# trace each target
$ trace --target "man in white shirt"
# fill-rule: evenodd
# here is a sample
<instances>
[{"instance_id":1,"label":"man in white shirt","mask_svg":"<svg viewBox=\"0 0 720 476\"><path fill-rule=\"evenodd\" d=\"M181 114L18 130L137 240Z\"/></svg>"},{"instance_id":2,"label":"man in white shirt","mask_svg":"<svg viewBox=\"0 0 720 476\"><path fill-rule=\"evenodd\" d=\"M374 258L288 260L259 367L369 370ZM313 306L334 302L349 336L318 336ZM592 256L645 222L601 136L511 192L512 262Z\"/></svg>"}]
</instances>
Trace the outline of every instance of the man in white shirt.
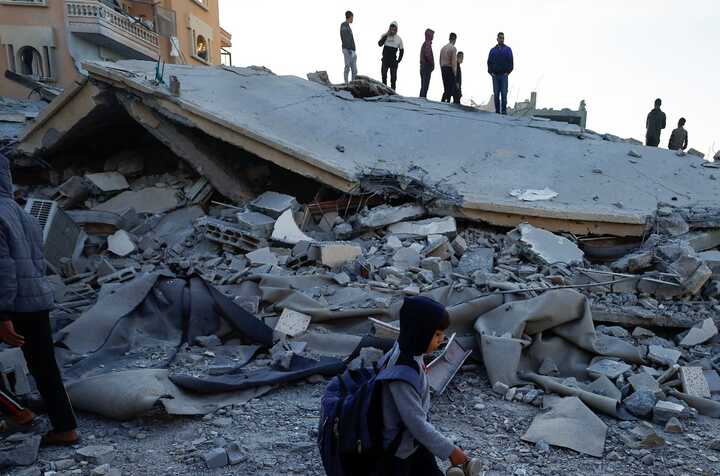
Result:
<instances>
[{"instance_id":1,"label":"man in white shirt","mask_svg":"<svg viewBox=\"0 0 720 476\"><path fill-rule=\"evenodd\" d=\"M394 91L396 88L398 66L402 59L404 54L404 48L402 40L398 34L398 26L397 22L392 22L387 32L381 36L378 45L383 47L381 70L382 82L387 86L387 74L389 69L391 78L391 87Z\"/></svg>"}]
</instances>

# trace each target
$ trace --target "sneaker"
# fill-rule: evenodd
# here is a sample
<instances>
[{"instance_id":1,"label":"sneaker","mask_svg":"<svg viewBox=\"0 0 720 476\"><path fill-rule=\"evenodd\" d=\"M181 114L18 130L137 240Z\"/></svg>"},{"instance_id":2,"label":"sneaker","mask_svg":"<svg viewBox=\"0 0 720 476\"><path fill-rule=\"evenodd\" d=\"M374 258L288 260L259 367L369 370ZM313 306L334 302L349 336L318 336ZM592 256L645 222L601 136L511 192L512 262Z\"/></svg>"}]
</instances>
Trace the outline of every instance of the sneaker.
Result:
<instances>
[{"instance_id":1,"label":"sneaker","mask_svg":"<svg viewBox=\"0 0 720 476\"><path fill-rule=\"evenodd\" d=\"M43 436L41 442L41 446L45 447L48 446L71 446L79 442L80 438L78 434L74 429L70 431L60 432L50 431Z\"/></svg>"}]
</instances>

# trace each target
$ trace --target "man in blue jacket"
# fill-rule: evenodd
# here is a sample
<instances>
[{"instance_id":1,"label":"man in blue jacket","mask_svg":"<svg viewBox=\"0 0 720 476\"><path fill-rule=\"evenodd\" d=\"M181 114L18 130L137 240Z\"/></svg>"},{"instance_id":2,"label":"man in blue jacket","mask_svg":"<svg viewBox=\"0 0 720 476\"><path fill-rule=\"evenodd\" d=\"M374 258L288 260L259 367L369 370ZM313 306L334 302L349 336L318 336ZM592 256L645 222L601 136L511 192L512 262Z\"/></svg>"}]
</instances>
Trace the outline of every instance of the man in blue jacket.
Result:
<instances>
[{"instance_id":1,"label":"man in blue jacket","mask_svg":"<svg viewBox=\"0 0 720 476\"><path fill-rule=\"evenodd\" d=\"M43 437L43 445L72 445L79 440L76 430L77 424L70 401L65 390L55 357L49 313L54 303L52 291L45 275L46 268L43 250L42 235L38 222L28 214L14 201L12 181L8 159L0 153L0 340L14 347L20 347L43 400L53 429Z\"/></svg>"},{"instance_id":2,"label":"man in blue jacket","mask_svg":"<svg viewBox=\"0 0 720 476\"><path fill-rule=\"evenodd\" d=\"M507 114L508 77L514 68L513 54L511 48L504 43L504 32L499 32L497 38L497 45L491 49L489 55L487 63L488 65L488 73L492 76L493 82L493 86L494 102L496 113Z\"/></svg>"}]
</instances>

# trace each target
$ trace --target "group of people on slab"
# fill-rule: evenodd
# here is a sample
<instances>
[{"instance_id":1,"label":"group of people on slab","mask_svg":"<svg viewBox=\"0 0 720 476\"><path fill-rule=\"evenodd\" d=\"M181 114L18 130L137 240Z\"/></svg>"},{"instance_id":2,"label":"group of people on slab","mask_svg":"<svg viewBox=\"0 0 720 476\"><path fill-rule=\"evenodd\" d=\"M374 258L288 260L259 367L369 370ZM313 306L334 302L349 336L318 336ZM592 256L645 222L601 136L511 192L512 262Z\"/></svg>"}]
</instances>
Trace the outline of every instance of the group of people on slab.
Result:
<instances>
[{"instance_id":1,"label":"group of people on slab","mask_svg":"<svg viewBox=\"0 0 720 476\"><path fill-rule=\"evenodd\" d=\"M654 107L648 114L646 121L646 145L652 147L658 147L661 139L661 131L666 128L666 114L661 110L662 100L659 98L655 100ZM678 121L678 127L672 131L668 144L668 149L678 151L685 151L688 146L688 132L684 127L686 123L686 119L682 116Z\"/></svg>"},{"instance_id":2,"label":"group of people on slab","mask_svg":"<svg viewBox=\"0 0 720 476\"><path fill-rule=\"evenodd\" d=\"M514 68L513 50L506 45L504 32L497 34L497 44L490 50L487 62L488 72L492 77L495 110L499 114L507 114L508 79ZM447 44L442 47L439 57L443 86L443 94L441 100L445 102L453 102L459 104L462 96L462 65L465 53L456 48L457 33L450 33ZM390 74L390 88L396 90L398 67L404 56L404 44L398 32L398 23L393 21L386 32L379 39L378 46L382 47L381 76L383 84L387 85L388 71ZM351 25L355 19L352 11L346 11L345 20L341 25L340 33L344 62L344 79L346 83L357 76L357 51ZM420 51L420 69L421 87L419 97L426 98L436 63L432 45L435 32L428 28L425 32L425 40Z\"/></svg>"}]
</instances>

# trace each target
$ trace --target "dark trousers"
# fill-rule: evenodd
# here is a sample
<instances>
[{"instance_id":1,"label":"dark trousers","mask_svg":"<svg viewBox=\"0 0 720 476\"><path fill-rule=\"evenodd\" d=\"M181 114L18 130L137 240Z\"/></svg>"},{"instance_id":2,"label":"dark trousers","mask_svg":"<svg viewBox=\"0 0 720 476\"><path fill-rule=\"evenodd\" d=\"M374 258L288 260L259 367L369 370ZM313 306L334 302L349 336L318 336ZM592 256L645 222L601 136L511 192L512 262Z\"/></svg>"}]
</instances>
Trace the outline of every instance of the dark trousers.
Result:
<instances>
[{"instance_id":1,"label":"dark trousers","mask_svg":"<svg viewBox=\"0 0 720 476\"><path fill-rule=\"evenodd\" d=\"M457 83L455 89L453 96L453 102L456 104L460 104L462 95L461 86Z\"/></svg>"},{"instance_id":2,"label":"dark trousers","mask_svg":"<svg viewBox=\"0 0 720 476\"><path fill-rule=\"evenodd\" d=\"M444 476L443 472L439 469L435 456L423 446L419 446L417 450L412 455L405 459L393 457L388 460L384 474L386 476Z\"/></svg>"},{"instance_id":3,"label":"dark trousers","mask_svg":"<svg viewBox=\"0 0 720 476\"><path fill-rule=\"evenodd\" d=\"M426 98L430 83L431 77L433 70L433 65L425 64L421 64L420 69L421 83L420 98Z\"/></svg>"},{"instance_id":4,"label":"dark trousers","mask_svg":"<svg viewBox=\"0 0 720 476\"><path fill-rule=\"evenodd\" d=\"M649 131L646 135L646 146L657 147L659 146L660 140L660 132L654 132L654 130L651 134Z\"/></svg>"},{"instance_id":5,"label":"dark trousers","mask_svg":"<svg viewBox=\"0 0 720 476\"><path fill-rule=\"evenodd\" d=\"M444 102L449 102L455 93L456 81L455 75L451 66L442 66L441 69L442 76L444 88L444 92L441 101Z\"/></svg>"},{"instance_id":6,"label":"dark trousers","mask_svg":"<svg viewBox=\"0 0 720 476\"><path fill-rule=\"evenodd\" d=\"M74 430L77 426L76 418L64 386L60 372L55 358L51 327L49 317L49 311L40 311L32 313L16 313L12 315L13 325L17 333L24 337L25 343L22 349L28 368L36 383L38 390L44 401L53 430L59 432Z\"/></svg>"},{"instance_id":7,"label":"dark trousers","mask_svg":"<svg viewBox=\"0 0 720 476\"><path fill-rule=\"evenodd\" d=\"M383 84L387 85L387 76L388 70L390 71L391 87L394 91L396 88L397 76L398 64L397 60L387 60L383 59L381 65L381 72L382 80Z\"/></svg>"},{"instance_id":8,"label":"dark trousers","mask_svg":"<svg viewBox=\"0 0 720 476\"><path fill-rule=\"evenodd\" d=\"M493 84L494 102L496 113L501 114L507 114L507 105L508 83L508 74L492 74Z\"/></svg>"}]
</instances>

